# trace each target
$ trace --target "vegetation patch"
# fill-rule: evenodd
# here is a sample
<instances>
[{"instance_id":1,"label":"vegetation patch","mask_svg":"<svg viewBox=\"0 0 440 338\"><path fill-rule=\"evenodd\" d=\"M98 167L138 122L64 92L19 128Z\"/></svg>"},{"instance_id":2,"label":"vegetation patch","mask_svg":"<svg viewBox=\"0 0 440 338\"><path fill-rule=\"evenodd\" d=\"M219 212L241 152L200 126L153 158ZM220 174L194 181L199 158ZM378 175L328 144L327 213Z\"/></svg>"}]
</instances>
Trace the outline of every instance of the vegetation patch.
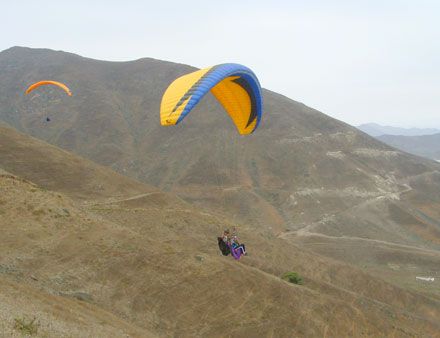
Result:
<instances>
[{"instance_id":1,"label":"vegetation patch","mask_svg":"<svg viewBox=\"0 0 440 338\"><path fill-rule=\"evenodd\" d=\"M36 319L34 316L34 318L29 320L24 317L20 318L15 318L14 321L14 329L18 330L19 331L24 335L36 335L38 331L40 324Z\"/></svg>"},{"instance_id":2,"label":"vegetation patch","mask_svg":"<svg viewBox=\"0 0 440 338\"><path fill-rule=\"evenodd\" d=\"M283 274L281 278L284 280L285 280L290 283L301 285L303 284L303 280L301 276L296 272L287 272Z\"/></svg>"}]
</instances>

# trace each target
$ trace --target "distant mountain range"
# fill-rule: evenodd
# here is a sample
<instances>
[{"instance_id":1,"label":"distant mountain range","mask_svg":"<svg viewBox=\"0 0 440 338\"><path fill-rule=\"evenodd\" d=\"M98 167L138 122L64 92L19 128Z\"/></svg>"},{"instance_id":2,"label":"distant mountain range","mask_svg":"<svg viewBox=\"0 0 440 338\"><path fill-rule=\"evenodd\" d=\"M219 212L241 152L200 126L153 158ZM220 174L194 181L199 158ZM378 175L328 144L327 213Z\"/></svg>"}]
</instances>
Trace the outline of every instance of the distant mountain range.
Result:
<instances>
[{"instance_id":1,"label":"distant mountain range","mask_svg":"<svg viewBox=\"0 0 440 338\"><path fill-rule=\"evenodd\" d=\"M431 135L413 136L383 135L376 138L383 142L398 149L406 152L424 157L430 158L439 161L440 159L440 133Z\"/></svg>"},{"instance_id":2,"label":"distant mountain range","mask_svg":"<svg viewBox=\"0 0 440 338\"><path fill-rule=\"evenodd\" d=\"M383 142L390 146L394 147L405 152L424 157L440 161L440 130L433 128L403 128L388 126L382 126L375 123L361 124L357 128Z\"/></svg>"},{"instance_id":3,"label":"distant mountain range","mask_svg":"<svg viewBox=\"0 0 440 338\"><path fill-rule=\"evenodd\" d=\"M415 136L430 135L440 133L440 129L430 128L404 128L389 126L384 126L374 123L368 123L366 124L362 124L356 127L371 136L375 137L383 135L390 135L411 136Z\"/></svg>"}]
</instances>

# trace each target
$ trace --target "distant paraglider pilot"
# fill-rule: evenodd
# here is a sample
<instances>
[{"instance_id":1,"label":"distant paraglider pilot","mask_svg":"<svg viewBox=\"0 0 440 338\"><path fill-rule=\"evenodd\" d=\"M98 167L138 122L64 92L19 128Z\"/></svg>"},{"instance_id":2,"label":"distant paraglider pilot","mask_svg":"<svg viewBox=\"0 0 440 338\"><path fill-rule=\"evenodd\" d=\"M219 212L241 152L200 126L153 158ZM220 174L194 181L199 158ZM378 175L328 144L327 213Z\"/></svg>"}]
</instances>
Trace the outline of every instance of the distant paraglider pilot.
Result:
<instances>
[{"instance_id":1,"label":"distant paraglider pilot","mask_svg":"<svg viewBox=\"0 0 440 338\"><path fill-rule=\"evenodd\" d=\"M72 96L72 93L70 89L63 83L56 81L48 80L44 80L35 83L31 85L26 89L25 94L27 95L29 94L34 90L42 86L51 85L55 86L62 89L68 96ZM46 122L50 122L52 120L48 117L45 118Z\"/></svg>"}]
</instances>

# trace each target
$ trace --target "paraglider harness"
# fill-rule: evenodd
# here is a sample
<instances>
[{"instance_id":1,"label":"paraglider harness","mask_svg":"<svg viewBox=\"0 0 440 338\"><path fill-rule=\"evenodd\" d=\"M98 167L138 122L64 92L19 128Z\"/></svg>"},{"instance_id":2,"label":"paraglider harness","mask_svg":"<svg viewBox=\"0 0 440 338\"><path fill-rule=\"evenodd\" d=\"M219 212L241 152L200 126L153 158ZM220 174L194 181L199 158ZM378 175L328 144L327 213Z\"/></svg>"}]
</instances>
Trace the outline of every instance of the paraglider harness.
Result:
<instances>
[{"instance_id":1,"label":"paraglider harness","mask_svg":"<svg viewBox=\"0 0 440 338\"><path fill-rule=\"evenodd\" d=\"M224 241L222 237L218 237L218 245L220 250L224 256L228 256L231 252L230 248L226 242Z\"/></svg>"}]
</instances>

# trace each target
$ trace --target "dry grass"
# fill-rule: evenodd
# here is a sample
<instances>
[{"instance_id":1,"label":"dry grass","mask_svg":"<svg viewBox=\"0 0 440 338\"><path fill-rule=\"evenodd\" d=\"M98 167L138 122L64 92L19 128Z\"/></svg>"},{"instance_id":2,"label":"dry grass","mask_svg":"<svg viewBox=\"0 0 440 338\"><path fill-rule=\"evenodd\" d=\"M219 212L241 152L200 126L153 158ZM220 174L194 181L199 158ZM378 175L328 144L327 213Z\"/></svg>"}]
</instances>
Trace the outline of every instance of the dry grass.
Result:
<instances>
[{"instance_id":1,"label":"dry grass","mask_svg":"<svg viewBox=\"0 0 440 338\"><path fill-rule=\"evenodd\" d=\"M325 334L332 336L393 334L398 326L400 336L416 335L421 332L434 336L439 328L435 320L439 314L439 302L393 286L349 266L306 252L294 246L286 246L284 240L278 239L269 232L256 231L243 223L239 230L248 247L249 255L238 262L220 255L215 240L217 233L231 223L188 206L177 205L160 197L160 206L140 195L137 203L134 198L84 203L79 203L59 194L48 191L31 191L33 185L13 177L0 177L0 190L7 203L0 207L6 214L0 222L3 233L0 255L4 278L0 294L4 310L9 314L35 316L41 325L37 334L83 336L84 330L92 330L94 336L122 336L121 332L146 336L151 332L158 336L167 337L177 335L184 337L210 336L259 337L319 336ZM282 281L279 277L284 271L300 272L305 284L298 286ZM52 212L69 209L70 217L55 218ZM37 217L32 213L41 206L52 211ZM12 323L14 318L2 312L5 323ZM10 207L17 204L29 205L33 208L16 209ZM78 294L87 295L88 302L76 300ZM17 298L17 288L22 296Z\"/></svg>"}]
</instances>

